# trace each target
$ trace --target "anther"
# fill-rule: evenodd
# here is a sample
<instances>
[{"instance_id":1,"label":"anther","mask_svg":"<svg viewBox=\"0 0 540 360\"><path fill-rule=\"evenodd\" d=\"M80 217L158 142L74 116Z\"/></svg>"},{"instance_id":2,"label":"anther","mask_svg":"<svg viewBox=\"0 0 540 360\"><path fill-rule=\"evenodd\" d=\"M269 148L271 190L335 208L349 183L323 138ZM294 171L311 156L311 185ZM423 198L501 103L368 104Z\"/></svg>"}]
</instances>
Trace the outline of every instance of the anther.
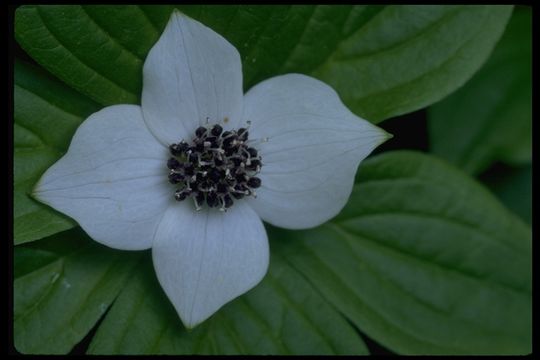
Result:
<instances>
[{"instance_id":1,"label":"anther","mask_svg":"<svg viewBox=\"0 0 540 360\"><path fill-rule=\"evenodd\" d=\"M244 193L242 192L243 193L239 192L236 192L232 193L232 196L236 199L242 199L244 197Z\"/></svg>"},{"instance_id":2,"label":"anther","mask_svg":"<svg viewBox=\"0 0 540 360\"><path fill-rule=\"evenodd\" d=\"M186 163L183 168L184 172L185 175L190 176L194 175L194 170L195 170L192 164Z\"/></svg>"},{"instance_id":3,"label":"anther","mask_svg":"<svg viewBox=\"0 0 540 360\"><path fill-rule=\"evenodd\" d=\"M244 128L240 128L238 131L238 139L242 141L248 140L247 139L249 135L249 132Z\"/></svg>"},{"instance_id":4,"label":"anther","mask_svg":"<svg viewBox=\"0 0 540 360\"><path fill-rule=\"evenodd\" d=\"M252 160L251 160L247 167L250 170L255 170L262 165L260 160L256 159Z\"/></svg>"},{"instance_id":5,"label":"anther","mask_svg":"<svg viewBox=\"0 0 540 360\"><path fill-rule=\"evenodd\" d=\"M176 169L181 166L180 165L179 161L175 158L170 158L167 162L167 167L172 170L172 169Z\"/></svg>"},{"instance_id":6,"label":"anther","mask_svg":"<svg viewBox=\"0 0 540 360\"><path fill-rule=\"evenodd\" d=\"M223 184L224 183L219 183L216 189L217 193L222 194L226 194L228 192L228 188L227 185Z\"/></svg>"},{"instance_id":7,"label":"anther","mask_svg":"<svg viewBox=\"0 0 540 360\"><path fill-rule=\"evenodd\" d=\"M258 153L257 150L251 147L247 149L247 151L251 157L257 157Z\"/></svg>"},{"instance_id":8,"label":"anther","mask_svg":"<svg viewBox=\"0 0 540 360\"><path fill-rule=\"evenodd\" d=\"M223 129L220 125L216 124L213 128L212 127L211 134L217 137L218 136L222 133Z\"/></svg>"},{"instance_id":9,"label":"anther","mask_svg":"<svg viewBox=\"0 0 540 360\"><path fill-rule=\"evenodd\" d=\"M205 134L207 130L206 128L201 126L202 127L198 127L195 132L196 136L200 138L201 137Z\"/></svg>"},{"instance_id":10,"label":"anther","mask_svg":"<svg viewBox=\"0 0 540 360\"><path fill-rule=\"evenodd\" d=\"M199 153L203 151L205 146L204 147L204 143L199 143L195 145L194 150L194 151L199 152Z\"/></svg>"},{"instance_id":11,"label":"anther","mask_svg":"<svg viewBox=\"0 0 540 360\"><path fill-rule=\"evenodd\" d=\"M218 203L218 198L216 193L214 192L209 192L206 197L206 201L208 206L211 207L215 207Z\"/></svg>"},{"instance_id":12,"label":"anther","mask_svg":"<svg viewBox=\"0 0 540 360\"><path fill-rule=\"evenodd\" d=\"M234 203L230 195L226 195L223 197L224 207L226 208L230 208L233 204Z\"/></svg>"},{"instance_id":13,"label":"anther","mask_svg":"<svg viewBox=\"0 0 540 360\"><path fill-rule=\"evenodd\" d=\"M175 184L182 182L184 179L184 178L181 174L175 173L173 172L168 175L168 179L170 183Z\"/></svg>"},{"instance_id":14,"label":"anther","mask_svg":"<svg viewBox=\"0 0 540 360\"><path fill-rule=\"evenodd\" d=\"M182 201L186 199L191 193L191 189L184 189L182 190L176 190L175 195L175 199L178 201Z\"/></svg>"},{"instance_id":15,"label":"anther","mask_svg":"<svg viewBox=\"0 0 540 360\"><path fill-rule=\"evenodd\" d=\"M261 183L261 180L259 178L255 177L251 177L247 182L248 186L253 188L257 188L260 187Z\"/></svg>"},{"instance_id":16,"label":"anther","mask_svg":"<svg viewBox=\"0 0 540 360\"><path fill-rule=\"evenodd\" d=\"M181 144L171 144L169 147L169 149L172 155L178 156L182 154L185 150L179 145Z\"/></svg>"}]
</instances>

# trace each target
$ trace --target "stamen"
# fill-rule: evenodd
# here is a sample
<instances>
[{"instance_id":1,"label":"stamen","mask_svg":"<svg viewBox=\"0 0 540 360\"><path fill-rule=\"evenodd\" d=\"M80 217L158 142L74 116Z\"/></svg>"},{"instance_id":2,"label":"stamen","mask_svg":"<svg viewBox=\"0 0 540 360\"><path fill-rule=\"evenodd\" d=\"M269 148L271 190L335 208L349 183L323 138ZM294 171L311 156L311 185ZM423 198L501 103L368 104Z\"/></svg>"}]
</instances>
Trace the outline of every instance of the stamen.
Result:
<instances>
[{"instance_id":1,"label":"stamen","mask_svg":"<svg viewBox=\"0 0 540 360\"><path fill-rule=\"evenodd\" d=\"M234 203L234 199L239 200L246 196L256 197L255 189L261 186L261 179L255 176L260 172L262 164L258 151L253 147L247 145L254 142L248 139L251 122L247 121L247 127L236 130L225 131L220 124L209 125L208 117L205 125L197 128L190 144L183 140L176 144L171 144L169 148L172 156L167 161L167 167L170 171L168 177L169 181L178 186L174 194L176 201L183 201L189 197L193 198L195 209L200 212L205 203L209 208L216 207L219 211L226 212Z\"/></svg>"}]
</instances>

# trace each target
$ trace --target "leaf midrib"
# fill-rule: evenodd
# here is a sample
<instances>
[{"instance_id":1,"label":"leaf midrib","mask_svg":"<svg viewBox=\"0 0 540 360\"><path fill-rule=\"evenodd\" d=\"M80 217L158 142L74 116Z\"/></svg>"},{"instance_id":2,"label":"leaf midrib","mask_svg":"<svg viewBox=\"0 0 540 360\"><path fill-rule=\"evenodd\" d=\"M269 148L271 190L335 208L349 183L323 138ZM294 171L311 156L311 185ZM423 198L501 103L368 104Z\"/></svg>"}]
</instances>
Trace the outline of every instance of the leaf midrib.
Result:
<instances>
[{"instance_id":1,"label":"leaf midrib","mask_svg":"<svg viewBox=\"0 0 540 360\"><path fill-rule=\"evenodd\" d=\"M389 87L387 87L383 90L375 90L364 93L360 96L353 95L353 97L343 97L348 101L358 101L356 102L364 101L368 98L376 96L382 92L389 92L401 88L430 76L434 73L438 72L449 64L453 63L455 59L460 57L460 52L471 44L479 33L471 32L471 34L456 50L453 54L439 64L420 74L410 79L400 82L398 82ZM386 109L385 113L393 113L398 108L403 106L403 104L397 104L392 108ZM409 97L408 102L415 100Z\"/></svg>"},{"instance_id":2,"label":"leaf midrib","mask_svg":"<svg viewBox=\"0 0 540 360\"><path fill-rule=\"evenodd\" d=\"M98 28L117 46L127 53L141 66L144 60L139 56L119 42L116 37L112 36L103 26L99 24L95 17L88 11L84 5L79 5L82 11L94 25Z\"/></svg>"},{"instance_id":3,"label":"leaf midrib","mask_svg":"<svg viewBox=\"0 0 540 360\"><path fill-rule=\"evenodd\" d=\"M422 343L430 345L442 350L448 351L448 349L459 350L464 354L466 349L461 349L457 347L446 348L444 344L442 345L436 342L419 337L415 334L411 333L409 329L394 321L384 313L376 309L364 299L361 296L358 292L342 279L340 275L334 269L330 267L321 259L319 255L303 243L299 241L298 246L302 247L303 252L312 256L312 258L318 262L321 268L332 275L336 283L350 293L356 295L355 301L358 302L375 316L386 323L388 327L400 332L406 336L416 340ZM285 255L285 259L289 265L298 271L327 302L341 309L342 307L335 303L333 299L326 294L306 273ZM342 310L346 317L359 327L364 329L363 324L358 319L356 315L351 316L348 312ZM378 337L377 340L381 342L384 346L394 347L396 350L396 343L389 341L385 338ZM381 334L381 330L372 326L368 328L375 333ZM403 346L400 342L398 348Z\"/></svg>"},{"instance_id":4,"label":"leaf midrib","mask_svg":"<svg viewBox=\"0 0 540 360\"><path fill-rule=\"evenodd\" d=\"M39 4L32 8L35 9L38 16L45 29L49 32L56 42L68 53L83 66L91 71L94 75L96 75L110 83L115 87L135 98L139 98L136 94L127 89L112 79L109 78L101 73L96 69L89 64L85 62L78 56L74 53L63 43L55 32L48 26L46 21L41 12ZM101 99L96 98L95 100L101 104L106 105ZM31 6L29 9L32 9Z\"/></svg>"}]
</instances>

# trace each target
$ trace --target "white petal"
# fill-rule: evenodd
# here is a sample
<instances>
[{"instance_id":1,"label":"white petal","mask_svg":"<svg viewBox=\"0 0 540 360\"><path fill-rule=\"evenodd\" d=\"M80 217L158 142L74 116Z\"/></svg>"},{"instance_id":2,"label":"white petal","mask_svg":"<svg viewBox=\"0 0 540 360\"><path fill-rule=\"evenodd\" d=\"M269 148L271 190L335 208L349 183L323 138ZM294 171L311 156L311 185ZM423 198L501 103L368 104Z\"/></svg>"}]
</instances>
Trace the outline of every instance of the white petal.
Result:
<instances>
[{"instance_id":1,"label":"white petal","mask_svg":"<svg viewBox=\"0 0 540 360\"><path fill-rule=\"evenodd\" d=\"M167 181L167 149L161 145L149 131L144 123L139 105L118 105L105 108L86 119L76 132L67 153L56 163L46 171L34 189L34 197L75 219L94 240L114 248L130 250L145 249L151 247L154 231L161 217L173 198L174 189Z\"/></svg>"},{"instance_id":2,"label":"white petal","mask_svg":"<svg viewBox=\"0 0 540 360\"><path fill-rule=\"evenodd\" d=\"M239 201L225 213L212 209L195 212L192 204L181 203L169 208L157 230L154 244L152 249L154 266L160 283L173 304L186 327L191 328L205 320L225 304L255 286L264 276L268 268L269 254L267 235L261 221L254 211L244 203Z\"/></svg>"},{"instance_id":3,"label":"white petal","mask_svg":"<svg viewBox=\"0 0 540 360\"><path fill-rule=\"evenodd\" d=\"M243 95L241 61L237 50L221 36L202 24L174 11L165 30L158 41L150 51L146 59L143 70L142 108L145 120L149 128L163 144L169 144L190 137L198 126L206 123L207 119L209 123L227 122L227 127L241 122Z\"/></svg>"},{"instance_id":4,"label":"white petal","mask_svg":"<svg viewBox=\"0 0 540 360\"><path fill-rule=\"evenodd\" d=\"M313 78L297 74L290 74L272 78L257 85L246 94L244 102L244 119L253 121L250 131L250 139L260 139L268 137L268 142L256 143L262 157L263 166L260 175L262 186L257 191L258 198L249 200L251 205L264 220L276 226L294 229L307 228L319 225L336 215L345 204L352 190L355 173L360 162L377 146L387 139L389 135L381 129L356 116L343 105L335 91L325 84Z\"/></svg>"}]
</instances>

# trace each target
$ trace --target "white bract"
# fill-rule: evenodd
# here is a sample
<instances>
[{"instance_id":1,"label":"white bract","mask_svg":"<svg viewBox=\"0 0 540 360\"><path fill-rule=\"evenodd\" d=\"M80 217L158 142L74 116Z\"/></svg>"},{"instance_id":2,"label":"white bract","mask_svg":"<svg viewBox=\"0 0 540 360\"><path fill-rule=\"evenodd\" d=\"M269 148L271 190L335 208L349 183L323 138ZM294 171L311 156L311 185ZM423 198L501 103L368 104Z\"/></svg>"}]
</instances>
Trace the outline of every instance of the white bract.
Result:
<instances>
[{"instance_id":1,"label":"white bract","mask_svg":"<svg viewBox=\"0 0 540 360\"><path fill-rule=\"evenodd\" d=\"M152 249L154 266L160 283L186 326L193 327L206 319L226 303L254 287L265 275L269 262L268 239L261 219L275 226L293 229L311 228L329 220L341 210L350 195L358 165L373 149L388 138L387 133L350 112L331 88L320 81L300 74L289 74L267 79L243 95L241 61L238 51L222 37L207 27L175 11L161 37L149 53L144 65L142 105L110 105L86 119L75 133L67 153L44 174L34 190L35 197L76 220L92 239L113 248L127 250ZM218 161L207 154L193 162L197 175L184 174L192 149L179 157L179 162L188 161L177 170L190 197L181 201L174 197L179 185L169 183L170 170L166 161L171 158L169 146L181 142L195 147L196 131L201 126L210 131L216 123L231 133L243 127L249 129L249 146L256 150L262 164L257 175L261 183L250 190L231 177L235 171L247 171L250 161L241 139L225 145L225 137L198 145L217 159L226 156L227 146L236 146L229 154L235 151L246 153L239 157L238 164L221 165L221 181L229 194L216 196L215 183L205 181L208 170ZM203 201L213 195L212 207ZM204 200L197 204L195 193Z\"/></svg>"}]
</instances>

